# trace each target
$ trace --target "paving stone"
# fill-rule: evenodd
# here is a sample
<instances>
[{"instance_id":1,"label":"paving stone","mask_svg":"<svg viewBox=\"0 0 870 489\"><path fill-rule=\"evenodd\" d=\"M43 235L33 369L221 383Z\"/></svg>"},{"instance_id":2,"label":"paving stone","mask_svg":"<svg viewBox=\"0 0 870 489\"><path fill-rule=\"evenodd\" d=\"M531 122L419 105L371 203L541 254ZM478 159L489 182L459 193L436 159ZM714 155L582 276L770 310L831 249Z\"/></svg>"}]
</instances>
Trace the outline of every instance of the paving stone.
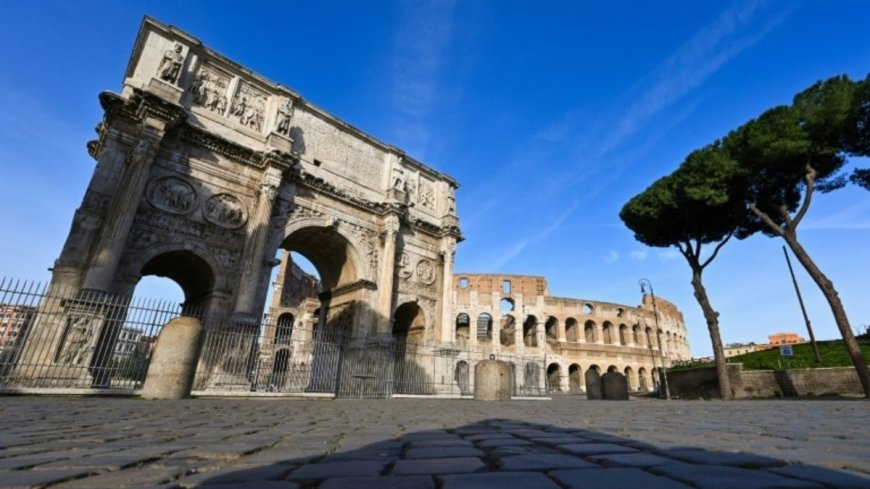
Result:
<instances>
[{"instance_id":1,"label":"paving stone","mask_svg":"<svg viewBox=\"0 0 870 489\"><path fill-rule=\"evenodd\" d=\"M827 486L834 487L841 489L865 489L870 488L870 477L833 469L801 464L799 464L765 469L771 472L784 476L821 483Z\"/></svg>"},{"instance_id":2,"label":"paving stone","mask_svg":"<svg viewBox=\"0 0 870 489\"><path fill-rule=\"evenodd\" d=\"M475 472L482 470L487 467L479 458L469 457L461 457L457 458L420 459L408 460L400 460L395 463L391 473L393 475L446 474L463 473Z\"/></svg>"},{"instance_id":3,"label":"paving stone","mask_svg":"<svg viewBox=\"0 0 870 489\"><path fill-rule=\"evenodd\" d=\"M8 471L0 472L0 487L7 489L22 487L31 487L40 486L76 477L82 477L91 473L87 470L79 469L67 469L63 470L41 471Z\"/></svg>"},{"instance_id":4,"label":"paving stone","mask_svg":"<svg viewBox=\"0 0 870 489\"><path fill-rule=\"evenodd\" d=\"M489 432L489 433L473 435L465 437L466 440L473 441L480 441L494 439L516 439L512 435L505 433L493 432Z\"/></svg>"},{"instance_id":5,"label":"paving stone","mask_svg":"<svg viewBox=\"0 0 870 489\"><path fill-rule=\"evenodd\" d=\"M700 489L783 489L822 488L820 484L810 481L784 477L767 471L733 467L706 465L686 465L668 465L652 467L651 471L694 486Z\"/></svg>"},{"instance_id":6,"label":"paving stone","mask_svg":"<svg viewBox=\"0 0 870 489\"><path fill-rule=\"evenodd\" d=\"M302 488L297 483L286 481L250 481L248 482L236 482L224 484L210 484L198 486L200 488L228 489L298 489Z\"/></svg>"},{"instance_id":7,"label":"paving stone","mask_svg":"<svg viewBox=\"0 0 870 489\"><path fill-rule=\"evenodd\" d=\"M578 437L566 436L549 436L547 437L537 437L531 438L528 440L536 444L554 445L569 444L573 444L587 442L590 440L583 439Z\"/></svg>"},{"instance_id":8,"label":"paving stone","mask_svg":"<svg viewBox=\"0 0 870 489\"><path fill-rule=\"evenodd\" d=\"M429 476L397 476L393 477L344 478L329 479L323 482L318 489L435 489L435 484L433 478Z\"/></svg>"},{"instance_id":9,"label":"paving stone","mask_svg":"<svg viewBox=\"0 0 870 489\"><path fill-rule=\"evenodd\" d=\"M203 484L223 484L243 482L264 481L275 481L280 480L293 469L285 465L267 465L265 466L252 466L233 467L225 468L213 471L206 471L186 477L178 481L178 484L183 487L196 487Z\"/></svg>"},{"instance_id":10,"label":"paving stone","mask_svg":"<svg viewBox=\"0 0 870 489\"><path fill-rule=\"evenodd\" d=\"M414 440L410 441L409 446L413 448L436 447L445 447L466 446L468 447L473 446L472 442L457 437L455 438L430 439Z\"/></svg>"},{"instance_id":11,"label":"paving stone","mask_svg":"<svg viewBox=\"0 0 870 489\"><path fill-rule=\"evenodd\" d=\"M608 454L589 457L589 460L602 465L607 466L640 467L648 467L671 464L678 464L683 463L677 460L648 453L620 453L618 454Z\"/></svg>"},{"instance_id":12,"label":"paving stone","mask_svg":"<svg viewBox=\"0 0 870 489\"><path fill-rule=\"evenodd\" d=\"M534 489L560 489L556 483L541 473L527 472L515 472L503 473L490 473L459 475L445 475L436 477L442 485L442 489L502 489L511 488Z\"/></svg>"},{"instance_id":13,"label":"paving stone","mask_svg":"<svg viewBox=\"0 0 870 489\"><path fill-rule=\"evenodd\" d=\"M524 446L533 445L528 441L516 438L496 438L494 439L483 440L476 443L476 445L482 448L490 448L508 446Z\"/></svg>"},{"instance_id":14,"label":"paving stone","mask_svg":"<svg viewBox=\"0 0 870 489\"><path fill-rule=\"evenodd\" d=\"M538 470L561 469L578 468L599 467L578 457L561 454L550 454L532 453L529 454L505 457L499 460L500 468L504 470Z\"/></svg>"},{"instance_id":15,"label":"paving stone","mask_svg":"<svg viewBox=\"0 0 870 489\"><path fill-rule=\"evenodd\" d=\"M342 461L304 465L292 471L287 478L290 480L316 480L334 477L371 476L381 475L380 474L388 463L380 461Z\"/></svg>"},{"instance_id":16,"label":"paving stone","mask_svg":"<svg viewBox=\"0 0 870 489\"><path fill-rule=\"evenodd\" d=\"M684 461L697 464L718 465L723 465L739 467L768 467L786 465L784 461L768 457L747 453L724 452L700 450L670 450L660 452L662 455Z\"/></svg>"},{"instance_id":17,"label":"paving stone","mask_svg":"<svg viewBox=\"0 0 870 489\"><path fill-rule=\"evenodd\" d=\"M549 472L549 476L559 482L567 489L587 489L596 488L619 489L687 489L691 487L667 478L654 475L637 468L611 468L607 469L597 468L574 470L558 470Z\"/></svg>"},{"instance_id":18,"label":"paving stone","mask_svg":"<svg viewBox=\"0 0 870 489\"><path fill-rule=\"evenodd\" d=\"M636 449L621 445L605 443L584 443L580 444L574 444L558 445L559 449L578 455L588 455L614 453L628 453L637 452Z\"/></svg>"},{"instance_id":19,"label":"paving stone","mask_svg":"<svg viewBox=\"0 0 870 489\"><path fill-rule=\"evenodd\" d=\"M411 448L405 452L405 458L410 459L427 459L438 458L461 457L483 457L485 454L480 450L471 446L455 446L453 447L433 447Z\"/></svg>"}]
</instances>

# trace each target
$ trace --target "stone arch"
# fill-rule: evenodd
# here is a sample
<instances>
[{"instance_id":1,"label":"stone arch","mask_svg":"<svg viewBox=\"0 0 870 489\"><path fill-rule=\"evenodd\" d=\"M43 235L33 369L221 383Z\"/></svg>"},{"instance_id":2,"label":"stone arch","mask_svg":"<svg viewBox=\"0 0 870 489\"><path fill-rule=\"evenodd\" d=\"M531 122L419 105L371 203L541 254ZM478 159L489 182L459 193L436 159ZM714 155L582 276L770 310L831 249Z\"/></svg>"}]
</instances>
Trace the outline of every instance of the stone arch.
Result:
<instances>
[{"instance_id":1,"label":"stone arch","mask_svg":"<svg viewBox=\"0 0 870 489\"><path fill-rule=\"evenodd\" d=\"M569 392L574 393L580 392L582 388L582 370L579 364L574 363L569 366Z\"/></svg>"},{"instance_id":2,"label":"stone arch","mask_svg":"<svg viewBox=\"0 0 870 489\"><path fill-rule=\"evenodd\" d=\"M656 347L656 343L655 338L653 334L653 330L649 327L648 326L645 330L646 343L650 348L654 348Z\"/></svg>"},{"instance_id":3,"label":"stone arch","mask_svg":"<svg viewBox=\"0 0 870 489\"><path fill-rule=\"evenodd\" d=\"M536 362L532 361L526 363L523 370L523 389L525 394L537 394L540 390L540 365Z\"/></svg>"},{"instance_id":4,"label":"stone arch","mask_svg":"<svg viewBox=\"0 0 870 489\"><path fill-rule=\"evenodd\" d=\"M610 365L607 370L607 372L615 372L619 373L619 371L618 367L614 365Z\"/></svg>"},{"instance_id":5,"label":"stone arch","mask_svg":"<svg viewBox=\"0 0 870 489\"><path fill-rule=\"evenodd\" d=\"M547 368L547 388L548 392L561 392L561 366L555 362L550 364Z\"/></svg>"},{"instance_id":6,"label":"stone arch","mask_svg":"<svg viewBox=\"0 0 870 489\"><path fill-rule=\"evenodd\" d=\"M613 344L614 328L611 322L605 321L602 326L602 339L604 344Z\"/></svg>"},{"instance_id":7,"label":"stone arch","mask_svg":"<svg viewBox=\"0 0 870 489\"><path fill-rule=\"evenodd\" d=\"M281 389L287 384L287 378L290 362L291 352L289 348L280 348L275 353L271 372L269 382L270 387L274 389Z\"/></svg>"},{"instance_id":8,"label":"stone arch","mask_svg":"<svg viewBox=\"0 0 870 489\"><path fill-rule=\"evenodd\" d=\"M295 320L293 314L289 313L284 313L279 315L275 324L275 332L273 340L273 344L282 345L290 344Z\"/></svg>"},{"instance_id":9,"label":"stone arch","mask_svg":"<svg viewBox=\"0 0 870 489\"><path fill-rule=\"evenodd\" d=\"M416 353L422 342L426 326L426 318L423 310L416 301L401 303L393 313L392 335L396 342L393 372L394 389L397 394L420 394L425 392L428 387L428 378L424 370L416 361Z\"/></svg>"},{"instance_id":10,"label":"stone arch","mask_svg":"<svg viewBox=\"0 0 870 489\"><path fill-rule=\"evenodd\" d=\"M423 342L423 337L426 327L426 318L423 310L417 302L405 302L395 309L393 320L392 334L397 341L415 345Z\"/></svg>"},{"instance_id":11,"label":"stone arch","mask_svg":"<svg viewBox=\"0 0 870 489\"><path fill-rule=\"evenodd\" d=\"M596 330L596 326L595 322L591 320L587 320L584 325L584 337L586 343L595 343L597 339Z\"/></svg>"},{"instance_id":12,"label":"stone arch","mask_svg":"<svg viewBox=\"0 0 870 489\"><path fill-rule=\"evenodd\" d=\"M501 299L499 304L500 312L505 313L513 312L515 308L515 303L513 299L505 297Z\"/></svg>"},{"instance_id":13,"label":"stone arch","mask_svg":"<svg viewBox=\"0 0 870 489\"><path fill-rule=\"evenodd\" d=\"M455 327L455 333L454 337L457 342L462 343L466 342L470 337L470 319L467 313L462 312L456 316Z\"/></svg>"},{"instance_id":14,"label":"stone arch","mask_svg":"<svg viewBox=\"0 0 870 489\"><path fill-rule=\"evenodd\" d=\"M500 331L500 345L508 347L514 345L515 341L516 325L516 319L511 315L510 314L502 316Z\"/></svg>"},{"instance_id":15,"label":"stone arch","mask_svg":"<svg viewBox=\"0 0 870 489\"><path fill-rule=\"evenodd\" d=\"M641 345L642 343L640 331L640 327L637 323L632 326L632 335L633 343L636 345Z\"/></svg>"},{"instance_id":16,"label":"stone arch","mask_svg":"<svg viewBox=\"0 0 870 489\"><path fill-rule=\"evenodd\" d=\"M457 383L461 395L468 395L472 394L470 380L470 370L469 365L465 360L461 360L456 363L455 370L454 379Z\"/></svg>"},{"instance_id":17,"label":"stone arch","mask_svg":"<svg viewBox=\"0 0 870 489\"><path fill-rule=\"evenodd\" d=\"M588 399L600 399L603 397L602 392L601 373L600 368L594 364L589 366L584 375L587 395Z\"/></svg>"},{"instance_id":18,"label":"stone arch","mask_svg":"<svg viewBox=\"0 0 870 489\"><path fill-rule=\"evenodd\" d=\"M640 367L637 372L638 378L638 391L648 391L648 387L647 382L648 382L647 373L645 367Z\"/></svg>"},{"instance_id":19,"label":"stone arch","mask_svg":"<svg viewBox=\"0 0 870 489\"><path fill-rule=\"evenodd\" d=\"M584 315L591 315L594 313L595 309L593 305L589 303L584 303L581 307L581 313Z\"/></svg>"},{"instance_id":20,"label":"stone arch","mask_svg":"<svg viewBox=\"0 0 870 489\"><path fill-rule=\"evenodd\" d=\"M627 345L628 341L628 329L626 325L624 324L620 324L619 327L619 333L618 331L619 339L619 344L625 346L623 345Z\"/></svg>"},{"instance_id":21,"label":"stone arch","mask_svg":"<svg viewBox=\"0 0 870 489\"><path fill-rule=\"evenodd\" d=\"M128 294L132 293L135 286L142 277L151 275L170 279L180 286L185 296L185 308L207 312L211 296L217 291L226 289L227 278L212 256L205 250L197 246L191 246L192 249L181 249L176 245L167 245L153 248L137 256L131 256L125 267L135 279L131 283L127 284L123 293Z\"/></svg>"},{"instance_id":22,"label":"stone arch","mask_svg":"<svg viewBox=\"0 0 870 489\"><path fill-rule=\"evenodd\" d=\"M478 341L488 342L492 341L493 331L493 321L492 317L489 313L483 312L478 315L477 322L477 337Z\"/></svg>"},{"instance_id":23,"label":"stone arch","mask_svg":"<svg viewBox=\"0 0 870 489\"><path fill-rule=\"evenodd\" d=\"M363 262L360 251L361 245L355 237L348 236L344 231L343 226L330 225L325 219L310 220L312 219L295 220L291 219L284 231L284 235L279 247L305 256L317 270L324 290L330 290L340 285L351 283L361 278L370 278L369 267L360 266Z\"/></svg>"},{"instance_id":24,"label":"stone arch","mask_svg":"<svg viewBox=\"0 0 870 489\"><path fill-rule=\"evenodd\" d=\"M633 369L629 366L626 366L623 372L626 379L627 385L630 392L636 390L636 382L635 382Z\"/></svg>"},{"instance_id":25,"label":"stone arch","mask_svg":"<svg viewBox=\"0 0 870 489\"><path fill-rule=\"evenodd\" d=\"M568 317L565 322L566 334L566 341L571 342L575 342L579 341L580 337L579 328L577 320L572 317Z\"/></svg>"},{"instance_id":26,"label":"stone arch","mask_svg":"<svg viewBox=\"0 0 870 489\"><path fill-rule=\"evenodd\" d=\"M536 316L529 314L523 323L523 342L526 347L537 347L537 328L538 322Z\"/></svg>"},{"instance_id":27,"label":"stone arch","mask_svg":"<svg viewBox=\"0 0 870 489\"><path fill-rule=\"evenodd\" d=\"M558 341L558 319L554 316L549 316L545 324L545 335L548 342L554 342Z\"/></svg>"}]
</instances>

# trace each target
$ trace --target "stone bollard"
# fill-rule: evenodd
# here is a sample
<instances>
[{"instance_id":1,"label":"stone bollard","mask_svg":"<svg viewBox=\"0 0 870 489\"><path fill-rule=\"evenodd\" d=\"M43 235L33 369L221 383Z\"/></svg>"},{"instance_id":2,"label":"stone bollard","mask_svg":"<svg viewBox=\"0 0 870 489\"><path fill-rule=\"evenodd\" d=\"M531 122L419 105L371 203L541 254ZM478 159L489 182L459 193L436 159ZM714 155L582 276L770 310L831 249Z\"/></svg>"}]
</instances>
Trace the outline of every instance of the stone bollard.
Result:
<instances>
[{"instance_id":1,"label":"stone bollard","mask_svg":"<svg viewBox=\"0 0 870 489\"><path fill-rule=\"evenodd\" d=\"M141 397L148 399L182 399L190 395L204 335L204 330L199 320L195 318L182 316L172 320L162 328L153 351Z\"/></svg>"},{"instance_id":2,"label":"stone bollard","mask_svg":"<svg viewBox=\"0 0 870 489\"><path fill-rule=\"evenodd\" d=\"M616 372L608 372L603 375L601 379L602 383L602 391L603 399L608 400L629 400L627 379L623 374Z\"/></svg>"},{"instance_id":3,"label":"stone bollard","mask_svg":"<svg viewBox=\"0 0 870 489\"><path fill-rule=\"evenodd\" d=\"M595 370L590 370L585 374L586 392L586 396L588 400L600 400L603 398L601 377Z\"/></svg>"},{"instance_id":4,"label":"stone bollard","mask_svg":"<svg viewBox=\"0 0 870 489\"><path fill-rule=\"evenodd\" d=\"M492 359L480 361L476 364L475 369L474 399L485 401L502 401L511 399L511 389L510 368L507 362Z\"/></svg>"}]
</instances>

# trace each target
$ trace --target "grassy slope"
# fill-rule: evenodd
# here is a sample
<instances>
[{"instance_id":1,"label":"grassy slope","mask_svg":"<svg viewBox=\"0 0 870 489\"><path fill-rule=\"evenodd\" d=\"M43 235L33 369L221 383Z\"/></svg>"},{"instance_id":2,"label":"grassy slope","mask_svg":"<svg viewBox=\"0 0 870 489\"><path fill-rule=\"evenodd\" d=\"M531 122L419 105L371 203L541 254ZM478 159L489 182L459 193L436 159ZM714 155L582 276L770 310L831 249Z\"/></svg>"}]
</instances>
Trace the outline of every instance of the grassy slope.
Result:
<instances>
[{"instance_id":1,"label":"grassy slope","mask_svg":"<svg viewBox=\"0 0 870 489\"><path fill-rule=\"evenodd\" d=\"M841 341L817 342L822 359L822 364L816 364L812 346L808 343L794 346L794 356L789 359L781 356L778 348L735 356L728 359L728 363L743 363L743 370L767 370L787 368L840 367L851 367L852 363ZM870 342L864 341L859 343L865 362L870 363Z\"/></svg>"}]
</instances>

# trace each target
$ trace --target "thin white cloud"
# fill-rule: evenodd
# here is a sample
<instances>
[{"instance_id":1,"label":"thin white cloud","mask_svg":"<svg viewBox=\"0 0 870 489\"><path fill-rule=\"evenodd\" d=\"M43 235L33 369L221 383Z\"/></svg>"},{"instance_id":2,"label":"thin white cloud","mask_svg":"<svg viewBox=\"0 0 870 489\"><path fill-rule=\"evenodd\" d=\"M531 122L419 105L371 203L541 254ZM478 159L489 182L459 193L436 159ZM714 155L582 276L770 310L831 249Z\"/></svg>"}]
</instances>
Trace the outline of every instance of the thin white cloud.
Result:
<instances>
[{"instance_id":1,"label":"thin white cloud","mask_svg":"<svg viewBox=\"0 0 870 489\"><path fill-rule=\"evenodd\" d=\"M446 62L444 57L450 42L454 23L453 16L455 2L451 0L433 0L425 2L410 2L406 4L395 41L394 56L392 63L392 102L397 118L395 122L395 138L399 145L418 158L424 158L429 138L428 117L437 98L440 77Z\"/></svg>"},{"instance_id":2,"label":"thin white cloud","mask_svg":"<svg viewBox=\"0 0 870 489\"><path fill-rule=\"evenodd\" d=\"M613 250L610 250L603 258L606 263L615 263L619 258L619 253Z\"/></svg>"},{"instance_id":3,"label":"thin white cloud","mask_svg":"<svg viewBox=\"0 0 870 489\"><path fill-rule=\"evenodd\" d=\"M644 250L635 250L637 251L632 251L629 253L629 257L635 260L641 261L646 259L648 255L648 252Z\"/></svg>"},{"instance_id":4,"label":"thin white cloud","mask_svg":"<svg viewBox=\"0 0 870 489\"><path fill-rule=\"evenodd\" d=\"M654 116L675 103L705 81L729 61L764 37L787 17L796 7L796 2L781 10L771 18L758 20L769 2L762 0L748 0L726 10L715 21L696 32L689 40L645 78L643 82L647 87L637 100L627 109L603 144L599 148L599 156L620 145L633 135Z\"/></svg>"},{"instance_id":5,"label":"thin white cloud","mask_svg":"<svg viewBox=\"0 0 870 489\"><path fill-rule=\"evenodd\" d=\"M837 207L834 211L822 214L823 209L811 209L807 215L807 220L798 228L805 230L863 230L870 229L870 200L863 198L853 202L849 205ZM826 203L820 202L815 206L820 206ZM858 191L859 194L865 192L863 189Z\"/></svg>"},{"instance_id":6,"label":"thin white cloud","mask_svg":"<svg viewBox=\"0 0 870 489\"><path fill-rule=\"evenodd\" d=\"M534 233L534 239L529 239L525 238L518 241L494 261L494 270L498 270L521 253L529 246L539 242L547 238L554 232L561 228L562 224L574 213L580 203L576 201L571 205L560 215L549 224L546 228L539 232Z\"/></svg>"}]
</instances>

